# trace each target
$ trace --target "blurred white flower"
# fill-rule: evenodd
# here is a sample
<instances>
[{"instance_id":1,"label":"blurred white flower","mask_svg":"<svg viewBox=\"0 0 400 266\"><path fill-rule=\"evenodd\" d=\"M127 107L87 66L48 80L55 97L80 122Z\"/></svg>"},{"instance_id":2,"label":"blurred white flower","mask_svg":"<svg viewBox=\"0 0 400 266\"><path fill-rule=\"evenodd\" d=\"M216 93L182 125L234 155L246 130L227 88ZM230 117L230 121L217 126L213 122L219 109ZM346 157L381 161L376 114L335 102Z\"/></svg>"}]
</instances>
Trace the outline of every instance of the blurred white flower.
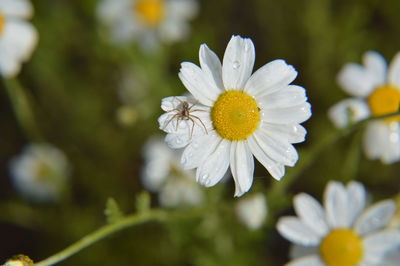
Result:
<instances>
[{"instance_id":1,"label":"blurred white flower","mask_svg":"<svg viewBox=\"0 0 400 266\"><path fill-rule=\"evenodd\" d=\"M255 230L260 228L263 224L267 215L268 209L267 211L266 197L261 193L257 193L252 195L247 196L244 198L239 200L236 204L236 213L240 221L250 229Z\"/></svg>"},{"instance_id":2,"label":"blurred white flower","mask_svg":"<svg viewBox=\"0 0 400 266\"><path fill-rule=\"evenodd\" d=\"M33 14L33 8L29 0L0 0L0 75L6 77L13 77L19 73L22 63L26 61L30 58L38 39L37 33L35 29L26 19L29 19Z\"/></svg>"},{"instance_id":3,"label":"blurred white flower","mask_svg":"<svg viewBox=\"0 0 400 266\"><path fill-rule=\"evenodd\" d=\"M190 31L187 21L193 18L197 13L198 6L196 0L102 0L99 5L97 12L99 17L110 29L112 39L117 42L124 43L136 40L140 42L144 48L154 47L158 45L159 40L166 43L170 43L178 41L186 37Z\"/></svg>"},{"instance_id":4,"label":"blurred white flower","mask_svg":"<svg viewBox=\"0 0 400 266\"><path fill-rule=\"evenodd\" d=\"M22 154L12 159L10 166L10 170L13 183L18 192L27 198L32 200L41 202L52 201L59 199L66 184L67 179L69 175L69 168L67 159L62 151L48 144L32 144L25 148Z\"/></svg>"},{"instance_id":5,"label":"blurred white flower","mask_svg":"<svg viewBox=\"0 0 400 266\"><path fill-rule=\"evenodd\" d=\"M181 153L170 149L161 137L153 137L148 140L144 147L144 154L145 164L142 171L142 182L145 188L153 192L159 193L159 201L162 206L171 207L175 207L181 205L198 205L202 203L204 197L202 189L194 180L195 176L193 171L183 169L179 161Z\"/></svg>"},{"instance_id":6,"label":"blurred white flower","mask_svg":"<svg viewBox=\"0 0 400 266\"><path fill-rule=\"evenodd\" d=\"M233 36L226 49L222 65L216 54L209 49L205 44L201 45L199 55L201 68L190 62L182 62L179 76L184 85L193 96L193 100L176 97L170 97L163 99L161 108L167 112L159 118L160 128L168 133L167 141L172 148L180 148L186 146L181 159L185 169L197 168L196 179L202 185L210 187L218 183L230 167L236 185L235 196L241 196L250 189L253 181L254 163L253 154L273 177L279 180L285 175L285 165L294 166L298 159L298 155L292 143L304 142L306 131L299 123L303 122L311 116L310 105L307 101L304 88L296 85L289 85L297 76L297 71L283 60L275 60L265 65L252 74L255 57L255 47L250 39Z\"/></svg>"},{"instance_id":7,"label":"blurred white flower","mask_svg":"<svg viewBox=\"0 0 400 266\"><path fill-rule=\"evenodd\" d=\"M292 249L291 255L294 260L286 265L297 266L322 266L327 265L331 266L354 265L373 266L381 264L386 253L400 246L400 232L396 229L385 229L396 210L396 206L393 200L383 200L365 209L366 192L361 183L351 181L346 187L341 183L330 181L327 186L324 196L324 208L310 195L302 193L294 197L294 207L298 217L293 216L280 218L277 224L277 228L280 234L295 244Z\"/></svg>"},{"instance_id":8,"label":"blurred white flower","mask_svg":"<svg viewBox=\"0 0 400 266\"><path fill-rule=\"evenodd\" d=\"M364 66L353 63L346 64L340 72L338 76L338 82L346 92L355 97L340 102L335 105L327 113L337 128L344 128L350 124L372 116L378 116L393 113L399 111L400 105L400 52L395 56L389 67L383 57L378 52L368 51L363 58ZM366 155L369 159L379 159L384 163L388 164L396 162L400 160L400 117L396 116L379 120L375 120L368 123L364 137L364 148Z\"/></svg>"}]
</instances>

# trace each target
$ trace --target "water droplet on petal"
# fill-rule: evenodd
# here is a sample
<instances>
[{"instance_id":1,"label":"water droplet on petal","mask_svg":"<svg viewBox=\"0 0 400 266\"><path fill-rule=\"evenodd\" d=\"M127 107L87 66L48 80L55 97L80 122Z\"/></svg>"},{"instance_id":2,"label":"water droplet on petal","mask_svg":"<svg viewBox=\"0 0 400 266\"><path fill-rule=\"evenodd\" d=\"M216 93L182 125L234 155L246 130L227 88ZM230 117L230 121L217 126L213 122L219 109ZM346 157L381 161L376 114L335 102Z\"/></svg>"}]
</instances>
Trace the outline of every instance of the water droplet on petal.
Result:
<instances>
[{"instance_id":1,"label":"water droplet on petal","mask_svg":"<svg viewBox=\"0 0 400 266\"><path fill-rule=\"evenodd\" d=\"M184 164L188 163L187 162L187 158L186 157L182 157L181 159L181 163Z\"/></svg>"},{"instance_id":2,"label":"water droplet on petal","mask_svg":"<svg viewBox=\"0 0 400 266\"><path fill-rule=\"evenodd\" d=\"M233 64L233 68L235 69L239 69L240 67L240 62L238 61L234 61Z\"/></svg>"},{"instance_id":3,"label":"water droplet on petal","mask_svg":"<svg viewBox=\"0 0 400 266\"><path fill-rule=\"evenodd\" d=\"M201 176L201 180L204 181L209 177L209 174L204 174Z\"/></svg>"}]
</instances>

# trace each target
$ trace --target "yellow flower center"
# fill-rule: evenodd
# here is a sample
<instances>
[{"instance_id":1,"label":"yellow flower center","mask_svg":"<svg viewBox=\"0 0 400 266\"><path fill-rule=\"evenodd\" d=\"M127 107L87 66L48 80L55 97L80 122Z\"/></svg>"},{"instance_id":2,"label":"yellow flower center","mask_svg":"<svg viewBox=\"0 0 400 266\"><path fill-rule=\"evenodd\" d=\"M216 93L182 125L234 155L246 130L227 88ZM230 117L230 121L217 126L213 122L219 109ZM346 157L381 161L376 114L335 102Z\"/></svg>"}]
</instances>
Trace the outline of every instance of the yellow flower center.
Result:
<instances>
[{"instance_id":1,"label":"yellow flower center","mask_svg":"<svg viewBox=\"0 0 400 266\"><path fill-rule=\"evenodd\" d=\"M52 174L52 170L47 164L43 162L39 162L36 171L36 179L39 180L44 181L50 178Z\"/></svg>"},{"instance_id":2,"label":"yellow flower center","mask_svg":"<svg viewBox=\"0 0 400 266\"><path fill-rule=\"evenodd\" d=\"M4 15L0 12L0 38L3 33L4 31L5 18Z\"/></svg>"},{"instance_id":3,"label":"yellow flower center","mask_svg":"<svg viewBox=\"0 0 400 266\"><path fill-rule=\"evenodd\" d=\"M386 85L376 89L368 98L368 103L373 116L378 116L393 113L399 111L400 103L400 91L395 87L390 85ZM384 119L389 122L396 121L400 121L400 116L397 116Z\"/></svg>"},{"instance_id":4,"label":"yellow flower center","mask_svg":"<svg viewBox=\"0 0 400 266\"><path fill-rule=\"evenodd\" d=\"M160 24L165 15L165 4L164 0L137 0L134 5L133 8L135 13L139 14L139 16L142 20L143 22L149 26L154 27Z\"/></svg>"},{"instance_id":5,"label":"yellow flower center","mask_svg":"<svg viewBox=\"0 0 400 266\"><path fill-rule=\"evenodd\" d=\"M211 112L211 118L215 129L221 137L230 140L244 140L254 132L258 127L260 120L260 111L254 98L243 91L229 90L221 94L215 102Z\"/></svg>"},{"instance_id":6,"label":"yellow flower center","mask_svg":"<svg viewBox=\"0 0 400 266\"><path fill-rule=\"evenodd\" d=\"M363 253L363 247L361 238L354 232L350 230L346 229L335 229L328 234L323 240L320 246L320 252L323 259L328 266L353 266L357 265L360 261L362 257Z\"/></svg>"}]
</instances>

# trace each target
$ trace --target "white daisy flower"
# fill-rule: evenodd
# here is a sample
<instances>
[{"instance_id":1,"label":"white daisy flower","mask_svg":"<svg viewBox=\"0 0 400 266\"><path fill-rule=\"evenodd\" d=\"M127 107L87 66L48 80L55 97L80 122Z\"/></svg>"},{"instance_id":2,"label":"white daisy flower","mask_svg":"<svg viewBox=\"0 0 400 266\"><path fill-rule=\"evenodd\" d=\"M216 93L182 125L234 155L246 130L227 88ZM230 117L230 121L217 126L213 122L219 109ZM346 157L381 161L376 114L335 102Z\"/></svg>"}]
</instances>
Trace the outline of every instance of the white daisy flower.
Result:
<instances>
[{"instance_id":1,"label":"white daisy flower","mask_svg":"<svg viewBox=\"0 0 400 266\"><path fill-rule=\"evenodd\" d=\"M187 21L193 18L197 13L197 0L102 0L99 5L97 12L101 20L110 27L112 39L117 42L125 43L134 40L138 40L146 48L156 46L159 38L162 42L169 43L178 41L186 37L189 33L190 29Z\"/></svg>"},{"instance_id":2,"label":"white daisy flower","mask_svg":"<svg viewBox=\"0 0 400 266\"><path fill-rule=\"evenodd\" d=\"M296 85L288 85L296 78L297 73L293 67L282 60L275 60L265 65L252 74L255 57L255 49L251 40L237 36L233 36L226 49L222 64L216 55L204 43L200 48L200 62L201 68L190 62L182 63L179 77L185 86L193 96L195 100L188 103L191 107L192 112L183 112L183 100L178 101L175 97L165 98L162 103L162 109L168 111L159 118L160 128L168 133L167 140L171 147L180 148L186 146L182 156L181 161L185 169L197 168L196 175L196 181L208 187L213 186L221 180L229 166L236 184L235 196L240 196L249 190L252 184L254 167L253 154L273 177L279 180L284 176L285 170L284 165L294 166L298 159L298 155L292 144L304 141L306 131L299 123L303 122L309 118L311 114L310 105L307 101L304 88ZM171 125L179 125L177 129Z\"/></svg>"},{"instance_id":3,"label":"white daisy flower","mask_svg":"<svg viewBox=\"0 0 400 266\"><path fill-rule=\"evenodd\" d=\"M363 56L364 67L358 64L352 63L345 65L338 75L338 82L346 92L353 96L353 98L347 99L336 104L330 109L328 114L335 125L339 128L345 127L352 123L359 121L366 118L388 114L399 111L400 103L400 52L396 56L388 68L384 58L376 52L370 51ZM379 159L384 163L388 164L396 162L400 160L400 131L399 116L379 120L375 120L368 123L364 137L364 148L366 155L369 159Z\"/></svg>"},{"instance_id":4,"label":"white daisy flower","mask_svg":"<svg viewBox=\"0 0 400 266\"><path fill-rule=\"evenodd\" d=\"M181 153L170 149L165 143L162 138L157 137L153 137L145 144L144 149L145 164L141 175L143 184L150 191L159 193L159 201L162 206L171 207L175 207L181 205L198 205L202 203L204 196L200 186L195 181L194 172L183 169L179 161Z\"/></svg>"},{"instance_id":5,"label":"white daisy flower","mask_svg":"<svg viewBox=\"0 0 400 266\"><path fill-rule=\"evenodd\" d=\"M291 253L294 260L286 265L297 266L335 266L354 265L371 266L380 265L385 253L400 246L400 232L395 229L384 229L396 211L396 206L393 200L383 200L365 209L366 193L364 187L359 182L350 182L346 187L340 183L330 181L327 186L324 196L324 208L310 195L302 193L294 197L294 207L298 217L286 217L280 218L277 224L277 228L280 234L295 244Z\"/></svg>"},{"instance_id":6,"label":"white daisy flower","mask_svg":"<svg viewBox=\"0 0 400 266\"><path fill-rule=\"evenodd\" d=\"M267 215L268 209L267 211L266 197L261 193L255 193L257 194L250 195L238 201L236 205L236 213L240 221L250 229L253 230L259 229L263 224Z\"/></svg>"},{"instance_id":7,"label":"white daisy flower","mask_svg":"<svg viewBox=\"0 0 400 266\"><path fill-rule=\"evenodd\" d=\"M12 176L12 180L18 192L27 198L36 201L46 202L47 201L54 201L60 197L63 189L65 188L65 184L69 175L69 170L67 158L62 151L48 144L32 144L24 149L23 153L12 160L10 166L10 171Z\"/></svg>"},{"instance_id":8,"label":"white daisy flower","mask_svg":"<svg viewBox=\"0 0 400 266\"><path fill-rule=\"evenodd\" d=\"M30 57L33 50L36 45L38 38L36 30L26 19L29 19L33 14L33 8L31 4L28 0L0 0L0 75L4 77L12 77L18 74L21 67L21 63L27 61Z\"/></svg>"}]
</instances>

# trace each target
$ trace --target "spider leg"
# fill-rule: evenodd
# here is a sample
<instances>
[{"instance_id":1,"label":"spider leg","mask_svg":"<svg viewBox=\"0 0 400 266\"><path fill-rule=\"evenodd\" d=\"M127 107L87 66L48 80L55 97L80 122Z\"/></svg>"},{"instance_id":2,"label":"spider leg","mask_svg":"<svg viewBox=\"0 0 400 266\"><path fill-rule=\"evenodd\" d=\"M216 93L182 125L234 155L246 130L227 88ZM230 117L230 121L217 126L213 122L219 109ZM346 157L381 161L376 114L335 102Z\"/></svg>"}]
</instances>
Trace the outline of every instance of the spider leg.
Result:
<instances>
[{"instance_id":1,"label":"spider leg","mask_svg":"<svg viewBox=\"0 0 400 266\"><path fill-rule=\"evenodd\" d=\"M208 133L207 128L206 127L202 120L197 116L192 115L191 117L195 118L196 119L200 122L206 133L207 135Z\"/></svg>"},{"instance_id":2,"label":"spider leg","mask_svg":"<svg viewBox=\"0 0 400 266\"><path fill-rule=\"evenodd\" d=\"M178 115L179 117L179 114L175 114L167 121L168 122L164 124L163 129L167 129L166 128L172 120L176 118Z\"/></svg>"}]
</instances>

